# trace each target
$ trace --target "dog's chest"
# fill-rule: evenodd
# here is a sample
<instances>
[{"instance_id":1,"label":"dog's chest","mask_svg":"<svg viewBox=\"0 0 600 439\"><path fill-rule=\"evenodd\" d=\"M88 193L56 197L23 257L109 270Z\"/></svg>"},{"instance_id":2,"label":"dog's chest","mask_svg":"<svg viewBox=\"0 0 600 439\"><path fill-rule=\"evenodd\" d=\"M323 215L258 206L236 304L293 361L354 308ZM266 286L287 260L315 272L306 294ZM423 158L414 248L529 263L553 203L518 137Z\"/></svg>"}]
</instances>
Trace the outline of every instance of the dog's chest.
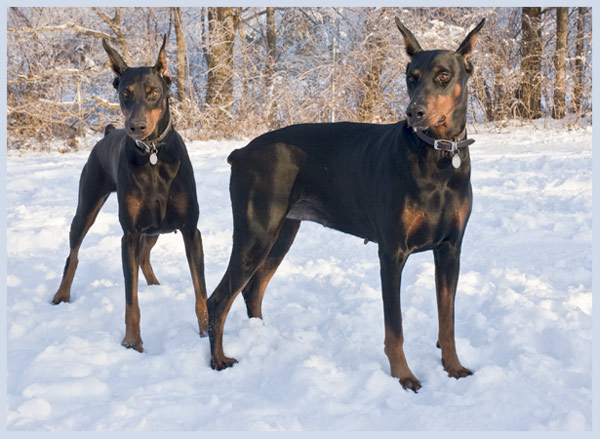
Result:
<instances>
[{"instance_id":1,"label":"dog's chest","mask_svg":"<svg viewBox=\"0 0 600 439\"><path fill-rule=\"evenodd\" d=\"M131 227L142 231L178 228L174 219L185 213L189 198L184 189L185 185L179 172L180 162L159 162L155 165L148 164L136 168L132 173L132 183L122 198L124 202L122 208ZM175 215L170 214L172 211Z\"/></svg>"},{"instance_id":2,"label":"dog's chest","mask_svg":"<svg viewBox=\"0 0 600 439\"><path fill-rule=\"evenodd\" d=\"M436 189L428 192L424 192L417 198L410 195L406 196L405 201L400 207L398 217L398 227L402 242L407 250L418 251L430 248L443 241L456 238L462 235L471 211L472 202L470 188L470 184L467 189L463 191L451 190L447 188L443 189Z\"/></svg>"}]
</instances>

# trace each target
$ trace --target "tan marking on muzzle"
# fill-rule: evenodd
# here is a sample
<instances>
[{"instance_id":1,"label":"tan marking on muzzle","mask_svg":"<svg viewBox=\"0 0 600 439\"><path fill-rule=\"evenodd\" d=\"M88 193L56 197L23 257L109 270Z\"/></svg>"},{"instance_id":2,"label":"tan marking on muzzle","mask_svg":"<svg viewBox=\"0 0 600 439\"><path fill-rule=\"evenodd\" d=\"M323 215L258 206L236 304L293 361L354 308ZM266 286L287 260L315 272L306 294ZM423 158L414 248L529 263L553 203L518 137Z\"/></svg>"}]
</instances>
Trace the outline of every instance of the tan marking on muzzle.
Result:
<instances>
[{"instance_id":1,"label":"tan marking on muzzle","mask_svg":"<svg viewBox=\"0 0 600 439\"><path fill-rule=\"evenodd\" d=\"M460 84L456 84L452 94L444 95L439 95L431 97L427 100L427 118L432 126L430 129L439 137L443 139L446 135L449 127L452 126L452 116L459 97L461 96L462 90ZM436 126L437 122L443 117L446 119L442 123Z\"/></svg>"},{"instance_id":2,"label":"tan marking on muzzle","mask_svg":"<svg viewBox=\"0 0 600 439\"><path fill-rule=\"evenodd\" d=\"M145 114L146 119L149 126L148 129L148 133L152 133L156 128L157 125L163 114L163 108L156 108Z\"/></svg>"}]
</instances>

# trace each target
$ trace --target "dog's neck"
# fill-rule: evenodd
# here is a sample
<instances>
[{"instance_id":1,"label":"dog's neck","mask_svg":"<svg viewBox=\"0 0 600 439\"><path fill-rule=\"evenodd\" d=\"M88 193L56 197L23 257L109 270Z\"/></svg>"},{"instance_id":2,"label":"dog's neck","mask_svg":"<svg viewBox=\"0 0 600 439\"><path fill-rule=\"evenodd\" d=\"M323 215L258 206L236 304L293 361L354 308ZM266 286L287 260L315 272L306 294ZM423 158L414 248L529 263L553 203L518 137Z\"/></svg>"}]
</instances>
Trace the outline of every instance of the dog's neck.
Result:
<instances>
[{"instance_id":1,"label":"dog's neck","mask_svg":"<svg viewBox=\"0 0 600 439\"><path fill-rule=\"evenodd\" d=\"M460 148L468 146L475 142L474 139L468 139L467 136L466 126L457 137L449 139L440 139L431 137L427 135L422 131L414 130L414 134L421 140L430 146L437 150L448 151L452 152Z\"/></svg>"},{"instance_id":2,"label":"dog's neck","mask_svg":"<svg viewBox=\"0 0 600 439\"><path fill-rule=\"evenodd\" d=\"M172 127L172 123L169 108L168 100L167 99L166 107L163 115L159 121L157 125L157 129L158 135L156 138L150 139L143 140L147 143L154 143L156 144L162 142L171 128Z\"/></svg>"},{"instance_id":3,"label":"dog's neck","mask_svg":"<svg viewBox=\"0 0 600 439\"><path fill-rule=\"evenodd\" d=\"M172 128L172 123L170 117L167 112L166 117L166 127L160 132L159 136L150 140L146 139L143 141L138 139L134 139L136 146L141 150L147 153L157 152L158 147L162 145L164 140Z\"/></svg>"}]
</instances>

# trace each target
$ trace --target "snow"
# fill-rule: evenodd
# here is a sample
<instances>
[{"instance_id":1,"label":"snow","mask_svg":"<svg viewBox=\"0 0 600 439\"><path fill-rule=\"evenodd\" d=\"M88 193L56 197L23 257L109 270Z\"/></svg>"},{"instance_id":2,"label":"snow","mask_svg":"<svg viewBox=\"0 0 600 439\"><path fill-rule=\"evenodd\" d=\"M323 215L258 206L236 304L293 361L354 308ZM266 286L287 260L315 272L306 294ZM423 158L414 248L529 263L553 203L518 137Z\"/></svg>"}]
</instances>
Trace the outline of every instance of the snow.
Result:
<instances>
[{"instance_id":1,"label":"snow","mask_svg":"<svg viewBox=\"0 0 600 439\"><path fill-rule=\"evenodd\" d=\"M456 310L456 334L459 357L476 374L461 380L448 378L441 365L437 341L437 317L431 252L411 256L403 272L402 299L407 360L424 387L416 394L404 390L390 374L383 348L383 317L376 245L311 223L303 224L293 247L266 291L263 309L265 320L248 319L241 296L234 303L225 326L224 351L240 361L235 367L221 372L211 371L208 339L197 337L192 285L180 234L162 235L151 256L160 286L139 285L144 354L120 346L124 331L124 294L116 197L110 197L84 242L72 292L72 303L52 306L50 302L59 283L68 249L68 229L77 201L77 181L94 139L87 139L86 150L70 154L8 151L7 163L7 429L18 430L591 430L592 418L592 127L572 129L540 124L499 129L481 125L471 128L474 206L464 242ZM224 157L245 142L187 142L197 179L209 294L221 278L229 257L232 229L228 188L229 168Z\"/></svg>"}]
</instances>

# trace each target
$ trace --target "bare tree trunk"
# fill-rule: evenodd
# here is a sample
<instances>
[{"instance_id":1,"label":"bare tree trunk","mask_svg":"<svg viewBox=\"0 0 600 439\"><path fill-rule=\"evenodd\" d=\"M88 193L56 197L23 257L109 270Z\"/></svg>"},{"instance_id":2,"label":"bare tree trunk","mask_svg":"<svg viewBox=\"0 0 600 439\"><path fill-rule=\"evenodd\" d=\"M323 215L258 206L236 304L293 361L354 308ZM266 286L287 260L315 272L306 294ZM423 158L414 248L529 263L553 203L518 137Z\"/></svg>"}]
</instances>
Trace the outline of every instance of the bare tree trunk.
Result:
<instances>
[{"instance_id":1,"label":"bare tree trunk","mask_svg":"<svg viewBox=\"0 0 600 439\"><path fill-rule=\"evenodd\" d=\"M208 17L209 37L207 56L208 72L206 102L210 113L216 118L215 123L222 124L224 120L231 120L231 111L233 103L233 55L235 31L234 26L234 12L232 7L208 7Z\"/></svg>"},{"instance_id":2,"label":"bare tree trunk","mask_svg":"<svg viewBox=\"0 0 600 439\"><path fill-rule=\"evenodd\" d=\"M541 104L542 90L541 86L542 78L541 74L542 66L541 16L542 12L541 7L523 7L522 9L521 70L522 79L518 96L520 99L520 103L517 107L517 113L521 118L532 119L536 119L541 117Z\"/></svg>"},{"instance_id":3,"label":"bare tree trunk","mask_svg":"<svg viewBox=\"0 0 600 439\"><path fill-rule=\"evenodd\" d=\"M181 11L179 7L173 8L174 23L177 45L177 74L176 78L177 98L179 102L183 103L186 99L185 87L186 69L186 65L185 58L187 50L184 38L183 28L181 18Z\"/></svg>"},{"instance_id":4,"label":"bare tree trunk","mask_svg":"<svg viewBox=\"0 0 600 439\"><path fill-rule=\"evenodd\" d=\"M578 7L577 28L575 62L573 97L574 110L578 115L582 112L581 98L583 89L584 73L584 49L585 27L585 17L587 8L583 7Z\"/></svg>"},{"instance_id":5,"label":"bare tree trunk","mask_svg":"<svg viewBox=\"0 0 600 439\"><path fill-rule=\"evenodd\" d=\"M277 127L277 104L274 98L274 86L273 82L274 78L276 57L276 45L277 37L275 25L275 7L266 7L266 50L267 54L265 66L265 85L267 93L266 112L266 116L269 129L273 129Z\"/></svg>"},{"instance_id":6,"label":"bare tree trunk","mask_svg":"<svg viewBox=\"0 0 600 439\"><path fill-rule=\"evenodd\" d=\"M556 7L556 45L554 57L555 80L554 89L552 118L560 119L565 116L566 77L567 38L568 14L568 7Z\"/></svg>"},{"instance_id":7,"label":"bare tree trunk","mask_svg":"<svg viewBox=\"0 0 600 439\"><path fill-rule=\"evenodd\" d=\"M377 26L380 22L382 18L382 13L377 10L370 10L366 20L366 27L367 39L365 49L368 54L368 65L363 78L364 90L362 94L362 98L359 103L359 117L361 121L368 122L375 122L377 117L377 103L381 98L380 81L384 59L384 52L385 42L381 34L377 32Z\"/></svg>"}]
</instances>

